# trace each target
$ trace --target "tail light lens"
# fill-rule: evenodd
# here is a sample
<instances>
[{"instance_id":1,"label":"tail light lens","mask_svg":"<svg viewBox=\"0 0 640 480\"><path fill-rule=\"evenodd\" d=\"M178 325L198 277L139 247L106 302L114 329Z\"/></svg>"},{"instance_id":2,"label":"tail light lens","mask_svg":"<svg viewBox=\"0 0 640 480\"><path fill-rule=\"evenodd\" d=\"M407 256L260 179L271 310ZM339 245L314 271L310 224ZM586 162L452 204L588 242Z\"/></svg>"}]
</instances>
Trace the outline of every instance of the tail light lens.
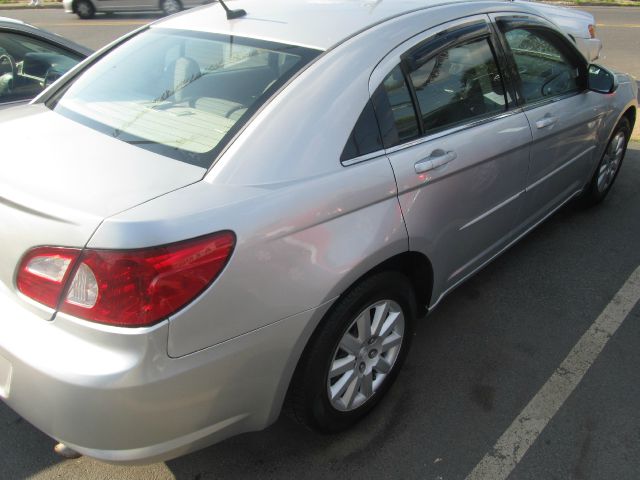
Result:
<instances>
[{"instance_id":1,"label":"tail light lens","mask_svg":"<svg viewBox=\"0 0 640 480\"><path fill-rule=\"evenodd\" d=\"M60 311L88 320L118 326L148 326L166 318L189 304L215 280L228 261L235 245L235 234L226 231L191 240L163 246L133 250L85 250L55 249L58 256L69 260L60 280L61 285L52 303L55 293L47 293L48 306L59 306ZM27 270L30 264L39 265L47 255L46 249L36 249L28 254L22 262L18 277L18 287L22 293L45 304L40 293L48 278L38 277L24 288L25 283L22 277L29 279L34 275ZM52 269L59 279L64 261L55 259L58 270ZM75 252L75 257L71 258L70 252ZM35 264L33 258L39 259Z\"/></svg>"},{"instance_id":2,"label":"tail light lens","mask_svg":"<svg viewBox=\"0 0 640 480\"><path fill-rule=\"evenodd\" d=\"M32 250L26 254L21 263L17 279L17 287L23 294L51 308L56 308L69 276L72 266L80 254L80 249L72 249L49 247L43 247Z\"/></svg>"},{"instance_id":3,"label":"tail light lens","mask_svg":"<svg viewBox=\"0 0 640 480\"><path fill-rule=\"evenodd\" d=\"M590 38L595 38L596 36L596 26L592 24L589 24L588 27Z\"/></svg>"}]
</instances>

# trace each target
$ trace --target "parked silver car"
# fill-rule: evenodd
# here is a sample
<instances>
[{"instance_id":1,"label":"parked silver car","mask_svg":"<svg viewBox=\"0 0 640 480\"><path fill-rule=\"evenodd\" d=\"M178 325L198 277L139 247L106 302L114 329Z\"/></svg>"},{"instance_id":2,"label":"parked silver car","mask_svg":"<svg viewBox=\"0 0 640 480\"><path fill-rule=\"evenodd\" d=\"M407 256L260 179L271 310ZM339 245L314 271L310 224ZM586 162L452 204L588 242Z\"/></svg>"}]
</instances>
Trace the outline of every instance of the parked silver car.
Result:
<instances>
[{"instance_id":1,"label":"parked silver car","mask_svg":"<svg viewBox=\"0 0 640 480\"><path fill-rule=\"evenodd\" d=\"M124 13L157 11L161 11L167 15L176 13L184 9L202 5L210 2L212 0L62 0L63 6L66 13L72 13L77 14L80 19L88 19L93 18L96 13L106 13L119 12Z\"/></svg>"},{"instance_id":2,"label":"parked silver car","mask_svg":"<svg viewBox=\"0 0 640 480\"><path fill-rule=\"evenodd\" d=\"M585 62L573 43L524 3L485 1L322 2L242 0L228 14L217 4L154 23L93 57L27 105L0 113L0 131L12 141L4 145L0 176L0 397L31 423L77 452L113 462L142 462L173 457L236 434L264 428L277 419L284 403L295 418L323 432L347 428L372 409L392 384L409 349L416 318L572 198L595 204L605 198L617 176L636 115L636 83L628 77Z\"/></svg>"}]
</instances>

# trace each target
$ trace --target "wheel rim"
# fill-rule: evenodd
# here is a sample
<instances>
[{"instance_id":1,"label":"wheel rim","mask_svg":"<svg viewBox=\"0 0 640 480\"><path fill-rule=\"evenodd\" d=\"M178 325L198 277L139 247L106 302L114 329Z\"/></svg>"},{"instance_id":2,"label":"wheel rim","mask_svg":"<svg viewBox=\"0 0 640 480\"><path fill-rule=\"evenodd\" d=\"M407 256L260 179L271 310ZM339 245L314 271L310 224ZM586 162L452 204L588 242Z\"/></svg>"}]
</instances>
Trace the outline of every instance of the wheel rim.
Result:
<instances>
[{"instance_id":1,"label":"wheel rim","mask_svg":"<svg viewBox=\"0 0 640 480\"><path fill-rule=\"evenodd\" d=\"M176 13L180 11L180 7L177 1L175 0L165 0L164 4L164 12L169 15Z\"/></svg>"},{"instance_id":2,"label":"wheel rim","mask_svg":"<svg viewBox=\"0 0 640 480\"><path fill-rule=\"evenodd\" d=\"M393 368L400 352L404 335L405 319L402 309L399 304L391 300L382 300L370 305L359 313L347 329L335 350L330 362L327 383L327 391L331 406L340 411L351 411L360 407L378 391Z\"/></svg>"},{"instance_id":3,"label":"wheel rim","mask_svg":"<svg viewBox=\"0 0 640 480\"><path fill-rule=\"evenodd\" d=\"M91 13L91 8L89 4L85 2L80 2L77 7L78 13L82 16L89 16Z\"/></svg>"},{"instance_id":4,"label":"wheel rim","mask_svg":"<svg viewBox=\"0 0 640 480\"><path fill-rule=\"evenodd\" d=\"M606 150L599 168L597 180L597 185L599 192L604 192L611 184L620 166L624 153L624 149L626 141L626 137L623 131L619 131L610 142Z\"/></svg>"}]
</instances>

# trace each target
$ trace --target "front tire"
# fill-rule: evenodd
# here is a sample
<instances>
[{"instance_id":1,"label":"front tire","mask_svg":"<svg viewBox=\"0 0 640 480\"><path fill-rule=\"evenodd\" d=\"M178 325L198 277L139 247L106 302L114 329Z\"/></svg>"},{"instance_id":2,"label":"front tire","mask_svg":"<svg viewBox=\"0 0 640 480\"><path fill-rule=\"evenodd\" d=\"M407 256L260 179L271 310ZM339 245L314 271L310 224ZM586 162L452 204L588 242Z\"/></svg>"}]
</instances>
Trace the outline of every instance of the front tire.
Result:
<instances>
[{"instance_id":1,"label":"front tire","mask_svg":"<svg viewBox=\"0 0 640 480\"><path fill-rule=\"evenodd\" d=\"M180 12L182 9L182 5L179 0L161 0L160 7L164 14L168 16Z\"/></svg>"},{"instance_id":2,"label":"front tire","mask_svg":"<svg viewBox=\"0 0 640 480\"><path fill-rule=\"evenodd\" d=\"M341 431L350 427L371 411L382 398L395 380L408 352L413 334L416 312L416 303L412 285L404 275L394 272L383 272L371 276L363 281L341 298L322 323L305 351L293 378L285 409L296 420L317 431L328 433Z\"/></svg>"},{"instance_id":3,"label":"front tire","mask_svg":"<svg viewBox=\"0 0 640 480\"><path fill-rule=\"evenodd\" d=\"M614 130L593 176L583 195L583 199L587 207L602 202L609 192L619 172L625 155L631 132L631 126L628 118L622 118Z\"/></svg>"},{"instance_id":4,"label":"front tire","mask_svg":"<svg viewBox=\"0 0 640 480\"><path fill-rule=\"evenodd\" d=\"M76 13L80 19L90 19L94 17L95 13L95 8L93 4L88 0L79 0L76 5Z\"/></svg>"}]
</instances>

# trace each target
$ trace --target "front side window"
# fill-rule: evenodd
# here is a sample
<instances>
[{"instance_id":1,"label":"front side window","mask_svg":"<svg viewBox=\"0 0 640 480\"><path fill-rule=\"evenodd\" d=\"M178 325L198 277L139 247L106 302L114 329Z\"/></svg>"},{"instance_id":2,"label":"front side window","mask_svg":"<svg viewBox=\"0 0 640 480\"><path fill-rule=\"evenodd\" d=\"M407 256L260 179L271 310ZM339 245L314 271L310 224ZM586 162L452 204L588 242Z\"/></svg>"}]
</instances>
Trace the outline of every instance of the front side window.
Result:
<instances>
[{"instance_id":1,"label":"front side window","mask_svg":"<svg viewBox=\"0 0 640 480\"><path fill-rule=\"evenodd\" d=\"M505 111L506 103L503 83L489 41L485 38L441 51L413 69L409 74L419 107L425 132L436 131L477 118Z\"/></svg>"},{"instance_id":2,"label":"front side window","mask_svg":"<svg viewBox=\"0 0 640 480\"><path fill-rule=\"evenodd\" d=\"M59 92L48 102L48 106L58 113L124 142L188 163L208 168L226 143L264 102L295 73L321 52L307 48L226 35L151 28L116 48L79 75L71 85Z\"/></svg>"},{"instance_id":3,"label":"front side window","mask_svg":"<svg viewBox=\"0 0 640 480\"><path fill-rule=\"evenodd\" d=\"M581 87L580 70L578 62L563 49L559 39L550 31L540 28L514 28L505 32L504 36L513 56L520 79L520 89L526 103L532 103L551 97L579 91Z\"/></svg>"},{"instance_id":4,"label":"front side window","mask_svg":"<svg viewBox=\"0 0 640 480\"><path fill-rule=\"evenodd\" d=\"M40 93L43 89L56 80L82 60L82 57L47 42L21 34L4 32L0 37L0 103L5 103L32 99Z\"/></svg>"}]
</instances>

